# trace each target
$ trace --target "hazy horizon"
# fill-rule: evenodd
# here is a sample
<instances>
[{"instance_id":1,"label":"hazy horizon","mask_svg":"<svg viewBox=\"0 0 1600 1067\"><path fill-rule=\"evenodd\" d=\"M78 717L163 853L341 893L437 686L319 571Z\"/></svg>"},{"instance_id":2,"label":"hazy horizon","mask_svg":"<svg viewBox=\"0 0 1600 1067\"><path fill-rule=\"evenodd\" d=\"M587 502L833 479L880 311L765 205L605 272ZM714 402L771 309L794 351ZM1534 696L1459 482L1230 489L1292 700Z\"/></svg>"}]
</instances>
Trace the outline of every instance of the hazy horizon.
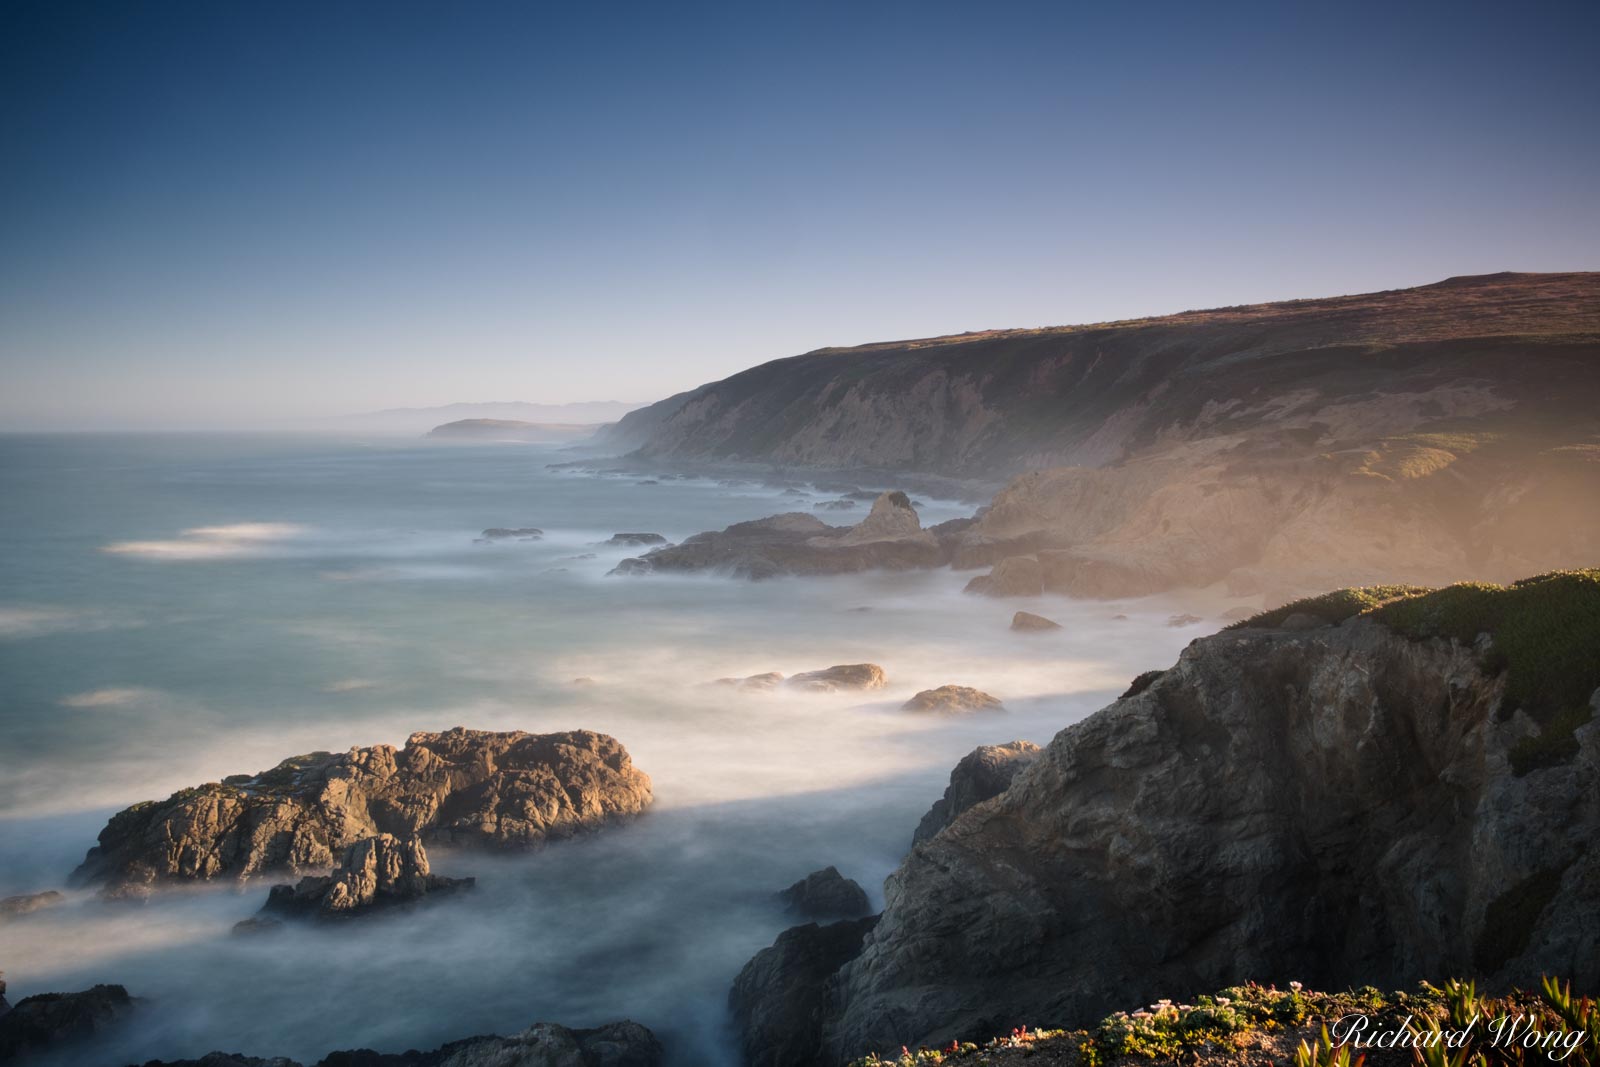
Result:
<instances>
[{"instance_id":1,"label":"hazy horizon","mask_svg":"<svg viewBox=\"0 0 1600 1067\"><path fill-rule=\"evenodd\" d=\"M1600 82L1587 50L1600 23L1593 5L1549 3L1528 9L1360 5L1327 12L1271 6L1086 10L1017 3L998 15L940 3L754 11L731 5L578 10L492 4L447 21L426 5L126 8L16 3L0 15L0 157L7 163L0 207L0 429L240 428L463 401L653 401L766 361L824 347L982 330L1098 322L1219 306L1405 288L1463 274L1600 268L1600 208L1590 188L1600 154L1590 130Z\"/></svg>"}]
</instances>

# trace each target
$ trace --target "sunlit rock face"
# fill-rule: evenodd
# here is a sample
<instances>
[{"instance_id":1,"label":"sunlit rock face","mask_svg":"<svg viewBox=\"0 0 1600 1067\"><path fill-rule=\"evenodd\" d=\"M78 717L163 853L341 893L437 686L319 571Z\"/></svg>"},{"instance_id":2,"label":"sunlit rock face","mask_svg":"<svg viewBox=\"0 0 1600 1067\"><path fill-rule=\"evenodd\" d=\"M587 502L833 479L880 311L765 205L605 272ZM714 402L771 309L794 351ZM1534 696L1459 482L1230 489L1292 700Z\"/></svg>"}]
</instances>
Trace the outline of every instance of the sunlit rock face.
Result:
<instances>
[{"instance_id":1,"label":"sunlit rock face","mask_svg":"<svg viewBox=\"0 0 1600 1067\"><path fill-rule=\"evenodd\" d=\"M1544 972L1568 975L1580 986L1600 984L1600 722L1578 728L1573 754L1519 776L1511 754L1539 728L1506 701L1507 673L1489 670L1494 644L1407 638L1372 620L1359 618L1311 630L1241 629L1200 639L1145 689L1062 731L997 797L973 806L917 845L886 885L886 909L858 955L823 978L822 1060L831 1064L865 1052L1003 1032L1017 1025L1087 1024L1119 1005L1251 979L1400 987L1431 976L1465 974L1527 985Z\"/></svg>"},{"instance_id":2,"label":"sunlit rock face","mask_svg":"<svg viewBox=\"0 0 1600 1067\"><path fill-rule=\"evenodd\" d=\"M416 732L399 751L388 745L295 757L260 775L232 777L128 808L111 819L73 878L80 884L99 884L107 894L139 893L165 882L328 870L349 844L383 834L441 843L498 848L532 847L638 814L652 801L650 778L634 767L626 750L612 737L587 731L546 734L477 731L458 728L442 733Z\"/></svg>"},{"instance_id":3,"label":"sunlit rock face","mask_svg":"<svg viewBox=\"0 0 1600 1067\"><path fill-rule=\"evenodd\" d=\"M433 874L422 842L416 838L401 840L387 833L359 840L347 847L339 865L330 875L305 877L296 884L273 886L263 913L324 918L348 917L387 907L417 901L427 896L472 887L474 878L449 878Z\"/></svg>"}]
</instances>

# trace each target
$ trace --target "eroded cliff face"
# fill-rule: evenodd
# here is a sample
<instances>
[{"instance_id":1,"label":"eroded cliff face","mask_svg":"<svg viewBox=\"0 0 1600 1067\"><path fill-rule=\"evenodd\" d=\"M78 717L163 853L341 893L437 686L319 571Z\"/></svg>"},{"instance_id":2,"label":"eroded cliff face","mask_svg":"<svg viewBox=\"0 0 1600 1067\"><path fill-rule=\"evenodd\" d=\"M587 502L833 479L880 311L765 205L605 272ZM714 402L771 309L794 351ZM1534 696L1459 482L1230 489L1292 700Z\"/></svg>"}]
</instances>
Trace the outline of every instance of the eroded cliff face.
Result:
<instances>
[{"instance_id":1,"label":"eroded cliff face","mask_svg":"<svg viewBox=\"0 0 1600 1067\"><path fill-rule=\"evenodd\" d=\"M1490 676L1488 648L1402 637L1374 621L1358 618L1312 631L1236 630L1201 639L1148 688L1061 732L1002 795L975 806L914 850L886 885L887 908L859 954L827 980L821 1062L1034 1025L1084 1024L1125 1003L1197 992L1243 980L1397 984L1468 974L1525 982L1549 971L1593 987L1600 970L1600 723L1580 727L1578 753L1565 763L1517 776L1507 751L1538 728L1504 703L1505 675Z\"/></svg>"}]
</instances>

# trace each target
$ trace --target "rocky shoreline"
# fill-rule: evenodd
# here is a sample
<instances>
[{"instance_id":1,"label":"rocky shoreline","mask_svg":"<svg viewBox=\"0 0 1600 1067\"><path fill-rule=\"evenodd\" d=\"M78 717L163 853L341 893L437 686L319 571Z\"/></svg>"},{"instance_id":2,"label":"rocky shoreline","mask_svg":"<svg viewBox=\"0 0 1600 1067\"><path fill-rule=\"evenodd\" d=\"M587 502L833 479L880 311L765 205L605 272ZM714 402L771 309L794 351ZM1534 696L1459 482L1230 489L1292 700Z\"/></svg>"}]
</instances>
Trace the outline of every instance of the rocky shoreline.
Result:
<instances>
[{"instance_id":1,"label":"rocky shoreline","mask_svg":"<svg viewBox=\"0 0 1600 1067\"><path fill-rule=\"evenodd\" d=\"M1600 989L1600 663L1579 669L1583 650L1600 646L1600 571L1544 576L1504 590L1354 591L1283 609L1190 644L1178 662L1038 750L1020 745L972 753L952 776L951 789L919 827L911 854L886 883L883 915L848 923L794 927L750 962L735 984L731 1002L749 1063L770 1067L833 1066L875 1050L966 1042L1027 1025L1081 1025L1126 1001L1252 979L1398 984L1447 973L1529 986L1548 972ZM1579 703L1583 725L1570 728L1564 702ZM1520 754L1530 747L1554 754L1534 764Z\"/></svg>"}]
</instances>

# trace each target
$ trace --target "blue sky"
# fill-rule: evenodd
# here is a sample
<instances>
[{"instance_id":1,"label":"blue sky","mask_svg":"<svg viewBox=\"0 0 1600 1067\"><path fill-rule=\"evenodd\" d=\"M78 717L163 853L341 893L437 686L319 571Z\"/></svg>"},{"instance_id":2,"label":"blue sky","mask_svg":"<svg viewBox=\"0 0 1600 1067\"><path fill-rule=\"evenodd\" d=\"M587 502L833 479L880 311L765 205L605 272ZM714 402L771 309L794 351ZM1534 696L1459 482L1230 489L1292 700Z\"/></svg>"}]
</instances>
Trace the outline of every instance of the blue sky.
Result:
<instances>
[{"instance_id":1,"label":"blue sky","mask_svg":"<svg viewBox=\"0 0 1600 1067\"><path fill-rule=\"evenodd\" d=\"M983 328L1095 321L1225 304L1401 287L1470 272L1600 268L1599 4L830 4L0 3L0 19L0 427L248 425L280 418L467 400L648 400L807 348Z\"/></svg>"}]
</instances>

